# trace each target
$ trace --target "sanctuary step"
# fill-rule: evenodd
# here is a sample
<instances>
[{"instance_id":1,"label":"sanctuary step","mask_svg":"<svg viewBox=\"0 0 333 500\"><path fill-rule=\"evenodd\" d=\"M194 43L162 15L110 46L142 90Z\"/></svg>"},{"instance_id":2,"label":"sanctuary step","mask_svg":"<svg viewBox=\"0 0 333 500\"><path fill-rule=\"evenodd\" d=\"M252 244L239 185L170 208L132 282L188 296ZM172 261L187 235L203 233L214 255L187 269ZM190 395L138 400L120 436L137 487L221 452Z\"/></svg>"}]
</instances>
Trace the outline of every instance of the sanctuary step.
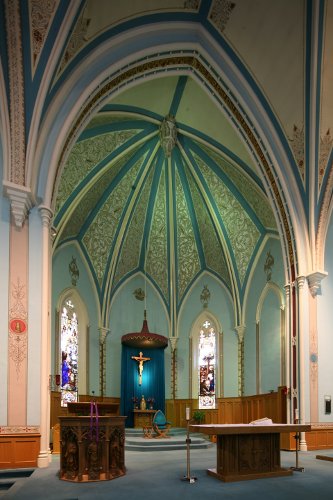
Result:
<instances>
[{"instance_id":1,"label":"sanctuary step","mask_svg":"<svg viewBox=\"0 0 333 500\"><path fill-rule=\"evenodd\" d=\"M186 431L182 428L172 428L169 433L167 438L144 438L142 429L126 429L125 440L125 451L164 451L181 450L186 449ZM191 449L205 449L214 445L207 437L196 433L197 434L190 434L191 443L190 446Z\"/></svg>"},{"instance_id":2,"label":"sanctuary step","mask_svg":"<svg viewBox=\"0 0 333 500\"><path fill-rule=\"evenodd\" d=\"M3 497L8 491L15 483L17 481L21 480L30 476L34 471L34 469L6 469L0 471L0 497Z\"/></svg>"}]
</instances>

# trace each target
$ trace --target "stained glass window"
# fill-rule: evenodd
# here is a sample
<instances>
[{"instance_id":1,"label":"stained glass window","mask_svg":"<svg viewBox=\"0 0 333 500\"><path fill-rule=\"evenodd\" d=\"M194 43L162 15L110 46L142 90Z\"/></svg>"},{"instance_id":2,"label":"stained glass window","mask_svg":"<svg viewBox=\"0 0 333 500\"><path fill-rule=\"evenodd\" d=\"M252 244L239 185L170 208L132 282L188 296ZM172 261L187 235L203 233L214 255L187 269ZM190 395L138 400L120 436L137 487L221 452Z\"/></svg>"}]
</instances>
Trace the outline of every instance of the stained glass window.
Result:
<instances>
[{"instance_id":1,"label":"stained glass window","mask_svg":"<svg viewBox=\"0 0 333 500\"><path fill-rule=\"evenodd\" d=\"M216 336L215 331L210 322L206 318L200 329L199 335L198 358L199 397L199 408L204 409L215 408L215 389L216 367Z\"/></svg>"},{"instance_id":2,"label":"stained glass window","mask_svg":"<svg viewBox=\"0 0 333 500\"><path fill-rule=\"evenodd\" d=\"M61 356L61 406L67 406L68 402L77 402L78 386L78 322L77 315L75 311L75 306L69 298L65 303L62 309L61 320L61 338L60 342Z\"/></svg>"}]
</instances>

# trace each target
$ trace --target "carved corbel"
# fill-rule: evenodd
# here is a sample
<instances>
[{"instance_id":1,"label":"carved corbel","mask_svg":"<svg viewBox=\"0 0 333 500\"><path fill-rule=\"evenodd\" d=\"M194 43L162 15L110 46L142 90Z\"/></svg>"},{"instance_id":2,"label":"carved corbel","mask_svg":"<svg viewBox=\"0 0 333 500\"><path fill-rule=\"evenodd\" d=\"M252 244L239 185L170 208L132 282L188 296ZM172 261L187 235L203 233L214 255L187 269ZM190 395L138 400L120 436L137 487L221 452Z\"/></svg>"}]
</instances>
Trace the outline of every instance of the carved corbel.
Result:
<instances>
[{"instance_id":1,"label":"carved corbel","mask_svg":"<svg viewBox=\"0 0 333 500\"><path fill-rule=\"evenodd\" d=\"M11 207L11 211L15 222L15 227L21 228L31 208L34 206L35 202L34 198L30 190L24 186L14 184L8 181L3 181L4 190L4 194L9 198Z\"/></svg>"},{"instance_id":2,"label":"carved corbel","mask_svg":"<svg viewBox=\"0 0 333 500\"><path fill-rule=\"evenodd\" d=\"M328 273L323 271L319 271L309 274L307 277L308 284L310 292L314 299L321 290L321 281L326 277Z\"/></svg>"}]
</instances>

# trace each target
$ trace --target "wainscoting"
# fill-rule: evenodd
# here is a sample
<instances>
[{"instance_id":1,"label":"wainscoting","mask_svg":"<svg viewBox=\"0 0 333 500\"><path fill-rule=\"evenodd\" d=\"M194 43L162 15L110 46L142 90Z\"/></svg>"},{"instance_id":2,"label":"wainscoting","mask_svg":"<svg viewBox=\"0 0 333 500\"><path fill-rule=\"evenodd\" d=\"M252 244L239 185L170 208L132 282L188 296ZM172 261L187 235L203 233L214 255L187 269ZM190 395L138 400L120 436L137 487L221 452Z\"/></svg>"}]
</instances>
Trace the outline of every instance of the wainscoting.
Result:
<instances>
[{"instance_id":1,"label":"wainscoting","mask_svg":"<svg viewBox=\"0 0 333 500\"><path fill-rule=\"evenodd\" d=\"M37 467L37 460L40 448L40 434L33 434L28 433L24 434L0 434L0 469L28 468L33 467Z\"/></svg>"},{"instance_id":2,"label":"wainscoting","mask_svg":"<svg viewBox=\"0 0 333 500\"><path fill-rule=\"evenodd\" d=\"M205 423L209 424L214 423L226 424L248 423L254 420L265 417L271 418L276 423L287 423L286 412L286 396L283 388L279 388L277 392L252 396L228 398L217 398L217 409L205 410ZM174 426L181 427L186 427L186 422L185 418L186 412L186 407L190 407L192 412L197 409L197 400L176 399L176 400L166 400L166 412L168 420L172 422Z\"/></svg>"},{"instance_id":3,"label":"wainscoting","mask_svg":"<svg viewBox=\"0 0 333 500\"><path fill-rule=\"evenodd\" d=\"M305 432L305 438L307 445L307 449L310 451L314 450L333 449L333 423L321 424L323 423L312 423L312 428L311 432ZM286 450L295 450L295 441L293 432L292 434L281 434L281 449Z\"/></svg>"}]
</instances>

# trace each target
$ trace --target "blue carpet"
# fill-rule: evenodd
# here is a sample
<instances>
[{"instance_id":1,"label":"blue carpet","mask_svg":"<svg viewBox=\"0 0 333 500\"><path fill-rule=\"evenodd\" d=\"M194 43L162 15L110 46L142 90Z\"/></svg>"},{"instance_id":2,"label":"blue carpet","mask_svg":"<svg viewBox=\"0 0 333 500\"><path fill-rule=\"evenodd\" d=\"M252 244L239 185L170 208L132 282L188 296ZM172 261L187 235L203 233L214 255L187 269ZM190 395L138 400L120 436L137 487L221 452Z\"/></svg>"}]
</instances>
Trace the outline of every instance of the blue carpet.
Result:
<instances>
[{"instance_id":1,"label":"blue carpet","mask_svg":"<svg viewBox=\"0 0 333 500\"><path fill-rule=\"evenodd\" d=\"M181 480L186 474L187 469L186 458L186 451L141 452L131 451L125 453L127 472L125 476L109 481L79 484L62 481L58 479L59 463L59 456L53 456L50 466L44 469L36 469L30 477L17 479L14 485L0 498L11 499L83 500L87 499L100 500L127 500L132 498L136 500L202 500L206 498L228 500L246 498L246 500L288 500L321 500L333 498L333 463L315 459L318 451L299 453L299 465L305 468L305 472L296 472L291 476L228 483L224 483L207 475L206 469L216 467L216 450L215 445L210 448L201 450L191 450L190 459L190 476L196 476L198 480L192 484ZM287 468L295 465L295 454L291 452L281 452L281 465ZM333 453L333 450L325 450L322 454Z\"/></svg>"}]
</instances>

